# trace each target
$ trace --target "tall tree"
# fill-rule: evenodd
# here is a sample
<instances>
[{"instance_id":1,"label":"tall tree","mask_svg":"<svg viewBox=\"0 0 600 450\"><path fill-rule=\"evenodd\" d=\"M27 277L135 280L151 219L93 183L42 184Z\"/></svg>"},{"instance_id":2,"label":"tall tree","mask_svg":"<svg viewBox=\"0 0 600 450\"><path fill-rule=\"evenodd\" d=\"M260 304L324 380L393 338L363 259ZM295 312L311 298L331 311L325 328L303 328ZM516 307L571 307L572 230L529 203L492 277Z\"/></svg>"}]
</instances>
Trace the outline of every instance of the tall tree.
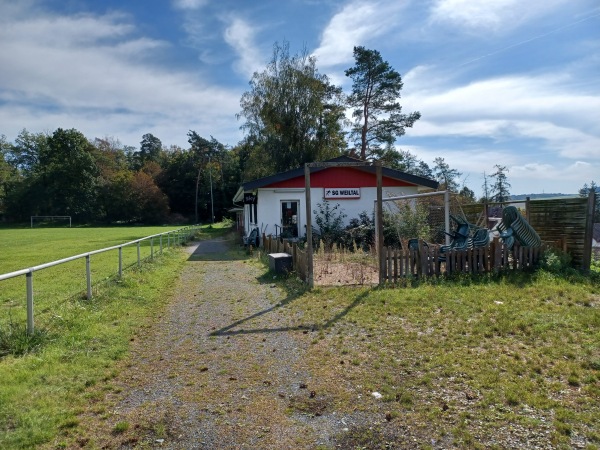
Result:
<instances>
[{"instance_id":1,"label":"tall tree","mask_svg":"<svg viewBox=\"0 0 600 450\"><path fill-rule=\"evenodd\" d=\"M48 136L43 133L31 133L24 128L19 134L11 147L6 153L6 161L10 164L22 174L27 175L32 173L36 168L39 162L40 153L47 151L48 141Z\"/></svg>"},{"instance_id":2,"label":"tall tree","mask_svg":"<svg viewBox=\"0 0 600 450\"><path fill-rule=\"evenodd\" d=\"M508 168L497 164L494 166L497 170L489 176L495 181L491 187L492 200L496 202L505 202L510 200L510 194L509 190L511 185L508 181L507 176Z\"/></svg>"},{"instance_id":3,"label":"tall tree","mask_svg":"<svg viewBox=\"0 0 600 450\"><path fill-rule=\"evenodd\" d=\"M440 189L445 189L454 192L458 192L459 187L458 178L462 175L459 171L455 169L451 169L449 165L445 161L443 157L438 157L434 159L434 164L433 173L435 177L440 184Z\"/></svg>"},{"instance_id":4,"label":"tall tree","mask_svg":"<svg viewBox=\"0 0 600 450\"><path fill-rule=\"evenodd\" d=\"M376 50L370 50L358 45L354 50L355 66L345 71L346 76L350 77L353 81L352 92L348 99L348 105L353 109L353 115L355 123L351 133L360 149L360 159L365 159L378 150L382 144L391 144L399 137L405 134L405 128L410 128L421 116L419 112L413 112L409 114L402 114L402 108L399 101L403 83L400 74L391 67L388 62L383 60L380 53Z\"/></svg>"},{"instance_id":5,"label":"tall tree","mask_svg":"<svg viewBox=\"0 0 600 450\"><path fill-rule=\"evenodd\" d=\"M140 143L140 150L136 153L137 158L138 168L143 167L145 163L150 162L154 162L158 163L163 149L161 140L150 133L142 135L142 140Z\"/></svg>"},{"instance_id":6,"label":"tall tree","mask_svg":"<svg viewBox=\"0 0 600 450\"><path fill-rule=\"evenodd\" d=\"M6 194L9 189L9 184L15 178L14 170L5 159L5 155L11 150L11 144L7 140L5 135L0 135L0 220L5 212L5 200Z\"/></svg>"},{"instance_id":7,"label":"tall tree","mask_svg":"<svg viewBox=\"0 0 600 450\"><path fill-rule=\"evenodd\" d=\"M245 118L246 122L241 127L246 133L246 140L251 146L251 152L245 163L261 176L294 168L304 163L340 155L345 146L343 131L344 109L341 89L331 84L326 76L318 72L315 58L308 55L306 50L296 55L290 55L288 42L281 44L275 43L272 60L262 73L255 73L250 82L250 90L243 94L240 102L242 110L237 116Z\"/></svg>"},{"instance_id":8,"label":"tall tree","mask_svg":"<svg viewBox=\"0 0 600 450\"><path fill-rule=\"evenodd\" d=\"M99 170L96 165L93 156L94 149L92 145L82 133L74 129L66 130L59 128L48 139L48 146L40 153L39 158L38 180L44 188L44 194L41 199L40 208L44 214L59 215L72 215L81 220L91 220L95 214Z\"/></svg>"},{"instance_id":9,"label":"tall tree","mask_svg":"<svg viewBox=\"0 0 600 450\"><path fill-rule=\"evenodd\" d=\"M427 178L433 178L433 173L427 164L409 151L407 150L396 150L392 145L387 145L385 149L382 151L377 152L377 156L383 163L386 167L390 167L411 174Z\"/></svg>"},{"instance_id":10,"label":"tall tree","mask_svg":"<svg viewBox=\"0 0 600 450\"><path fill-rule=\"evenodd\" d=\"M489 177L484 170L483 176L484 182L482 186L483 192L483 197L480 202L488 202L490 199L490 194Z\"/></svg>"}]
</instances>

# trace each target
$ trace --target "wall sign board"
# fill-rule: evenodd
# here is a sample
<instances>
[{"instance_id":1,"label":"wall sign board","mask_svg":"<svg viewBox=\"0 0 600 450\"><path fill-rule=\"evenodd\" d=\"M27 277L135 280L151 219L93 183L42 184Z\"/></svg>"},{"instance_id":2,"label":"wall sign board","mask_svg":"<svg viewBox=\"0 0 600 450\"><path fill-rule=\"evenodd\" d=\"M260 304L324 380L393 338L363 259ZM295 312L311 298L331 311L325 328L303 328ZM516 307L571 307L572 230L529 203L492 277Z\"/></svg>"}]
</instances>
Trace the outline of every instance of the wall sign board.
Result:
<instances>
[{"instance_id":1,"label":"wall sign board","mask_svg":"<svg viewBox=\"0 0 600 450\"><path fill-rule=\"evenodd\" d=\"M360 199L361 195L360 188L324 188L324 199Z\"/></svg>"},{"instance_id":2,"label":"wall sign board","mask_svg":"<svg viewBox=\"0 0 600 450\"><path fill-rule=\"evenodd\" d=\"M244 193L244 204L256 204L257 202L257 195L252 193Z\"/></svg>"}]
</instances>

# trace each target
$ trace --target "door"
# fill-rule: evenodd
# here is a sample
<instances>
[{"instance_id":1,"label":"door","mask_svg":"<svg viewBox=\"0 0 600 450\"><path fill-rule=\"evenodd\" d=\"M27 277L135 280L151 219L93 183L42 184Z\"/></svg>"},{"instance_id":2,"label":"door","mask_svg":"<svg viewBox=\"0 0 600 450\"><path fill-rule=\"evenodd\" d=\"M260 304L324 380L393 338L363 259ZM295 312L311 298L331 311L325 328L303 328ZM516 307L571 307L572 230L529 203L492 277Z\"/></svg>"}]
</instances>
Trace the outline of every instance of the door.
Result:
<instances>
[{"instance_id":1,"label":"door","mask_svg":"<svg viewBox=\"0 0 600 450\"><path fill-rule=\"evenodd\" d=\"M281 201L281 214L282 236L290 238L298 238L298 213L299 201Z\"/></svg>"}]
</instances>

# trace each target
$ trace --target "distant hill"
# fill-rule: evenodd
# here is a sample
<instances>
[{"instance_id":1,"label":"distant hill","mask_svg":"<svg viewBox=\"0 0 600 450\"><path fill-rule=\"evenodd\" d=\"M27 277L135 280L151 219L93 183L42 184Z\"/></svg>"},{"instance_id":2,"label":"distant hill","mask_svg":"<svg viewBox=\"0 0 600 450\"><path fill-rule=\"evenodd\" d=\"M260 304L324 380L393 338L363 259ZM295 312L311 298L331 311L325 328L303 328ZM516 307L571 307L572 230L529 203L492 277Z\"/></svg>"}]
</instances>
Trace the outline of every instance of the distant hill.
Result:
<instances>
[{"instance_id":1,"label":"distant hill","mask_svg":"<svg viewBox=\"0 0 600 450\"><path fill-rule=\"evenodd\" d=\"M540 194L528 194L510 195L511 202L512 201L526 200L526 197L530 197L530 199L540 199L549 198L564 197L568 197L579 196L579 194L574 194L552 193L542 193Z\"/></svg>"}]
</instances>

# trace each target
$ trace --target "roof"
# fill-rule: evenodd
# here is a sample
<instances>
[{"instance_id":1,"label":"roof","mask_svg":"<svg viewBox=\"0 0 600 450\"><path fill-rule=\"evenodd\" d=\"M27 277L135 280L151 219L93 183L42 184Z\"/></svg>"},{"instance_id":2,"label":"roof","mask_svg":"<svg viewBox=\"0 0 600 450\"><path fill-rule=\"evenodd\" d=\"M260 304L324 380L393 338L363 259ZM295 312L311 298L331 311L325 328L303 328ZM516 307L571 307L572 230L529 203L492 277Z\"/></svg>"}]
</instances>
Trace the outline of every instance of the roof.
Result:
<instances>
[{"instance_id":1,"label":"roof","mask_svg":"<svg viewBox=\"0 0 600 450\"><path fill-rule=\"evenodd\" d=\"M295 169L243 183L241 187L245 191L249 191L294 178L304 176L304 167L300 167ZM382 167L382 176L403 181L411 184L437 189L439 184L437 181L407 173L394 169ZM365 162L359 159L346 156L341 156L323 162L329 163L344 162L356 163ZM376 169L374 166L366 166L364 167L352 167L355 169L371 173L375 173ZM316 168L311 168L311 173L327 170L327 167L318 167Z\"/></svg>"}]
</instances>

